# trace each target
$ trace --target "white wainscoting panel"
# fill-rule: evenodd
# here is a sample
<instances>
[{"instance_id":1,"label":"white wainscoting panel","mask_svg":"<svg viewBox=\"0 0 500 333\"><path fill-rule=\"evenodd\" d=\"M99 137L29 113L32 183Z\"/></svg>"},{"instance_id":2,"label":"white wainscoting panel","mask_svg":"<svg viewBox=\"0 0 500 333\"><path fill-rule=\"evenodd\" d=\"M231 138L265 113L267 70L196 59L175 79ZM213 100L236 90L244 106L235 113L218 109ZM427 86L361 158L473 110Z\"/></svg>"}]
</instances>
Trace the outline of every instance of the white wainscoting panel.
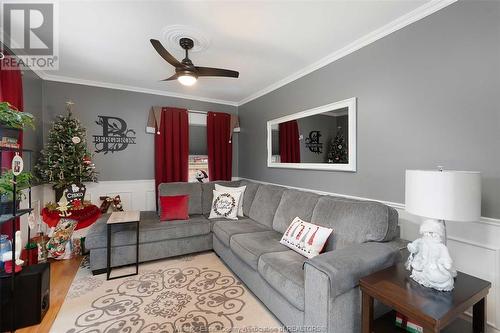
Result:
<instances>
[{"instance_id":1,"label":"white wainscoting panel","mask_svg":"<svg viewBox=\"0 0 500 333\"><path fill-rule=\"evenodd\" d=\"M146 209L144 209L148 211L152 211L156 210L156 195L155 190L149 190L151 191L146 191Z\"/></svg>"},{"instance_id":2,"label":"white wainscoting panel","mask_svg":"<svg viewBox=\"0 0 500 333\"><path fill-rule=\"evenodd\" d=\"M154 189L154 180L125 180L121 181L103 181L96 183L86 183L87 190L85 199L100 207L101 202L99 198L102 196L109 196L120 195L123 205L124 210L156 210L155 205L150 204L154 201L155 192ZM43 189L44 197L43 195L44 203L54 200L54 192L51 186L44 184ZM151 194L153 197L151 200Z\"/></svg>"},{"instance_id":3,"label":"white wainscoting panel","mask_svg":"<svg viewBox=\"0 0 500 333\"><path fill-rule=\"evenodd\" d=\"M87 190L85 199L90 201L94 204L99 207L101 204L100 196L111 196L120 195L124 210L137 210L141 211L148 210L156 210L155 199L154 180L125 180L123 181L103 181L96 183L86 183ZM54 191L50 185L42 185L38 191L42 193L41 200L43 203L42 207L49 201L55 202ZM75 236L85 236L89 228L85 228L77 231Z\"/></svg>"},{"instance_id":4,"label":"white wainscoting panel","mask_svg":"<svg viewBox=\"0 0 500 333\"><path fill-rule=\"evenodd\" d=\"M113 196L120 195L124 210L137 210L141 211L150 210L156 210L155 195L155 182L152 178L151 180L135 180L113 181L103 181L96 183L86 183L87 190L85 199L90 201L99 207L101 204L100 196ZM33 197L32 201L34 206L37 199L43 209L47 202L55 202L55 195L54 191L50 185L42 185L32 189ZM27 222L25 217L21 222L23 226L23 241L27 240L26 228ZM85 236L89 228L85 228L77 231L74 235L80 237ZM27 202L22 204L27 206Z\"/></svg>"},{"instance_id":5,"label":"white wainscoting panel","mask_svg":"<svg viewBox=\"0 0 500 333\"><path fill-rule=\"evenodd\" d=\"M148 210L155 210L155 207L151 207L151 192L153 195L153 203L154 201L154 180L131 180L127 181L104 181L96 183L87 183L87 192L91 201L99 207L101 202L99 199L100 196L111 196L120 195L124 210L137 210L141 211Z\"/></svg>"},{"instance_id":6,"label":"white wainscoting panel","mask_svg":"<svg viewBox=\"0 0 500 333\"><path fill-rule=\"evenodd\" d=\"M480 221L468 223L451 222L447 222L448 240L448 246L452 257L458 270L477 277L490 281L492 285L487 301L487 315L488 327L487 332L492 333L500 333L500 220L496 219L482 217ZM409 240L413 240L419 237L418 230L423 219L414 215L408 214L405 210L404 204L384 201L368 198L363 198L335 193L318 191L249 179L248 180L265 184L277 185L327 195L346 197L354 199L365 200L379 201L398 210L399 216L399 224L401 228L401 238Z\"/></svg>"},{"instance_id":7,"label":"white wainscoting panel","mask_svg":"<svg viewBox=\"0 0 500 333\"><path fill-rule=\"evenodd\" d=\"M109 192L105 194L107 196L114 197L119 195L121 200L123 209L132 210L137 210L133 208L134 204L132 199L133 193L131 192Z\"/></svg>"},{"instance_id":8,"label":"white wainscoting panel","mask_svg":"<svg viewBox=\"0 0 500 333\"><path fill-rule=\"evenodd\" d=\"M41 222L41 217L39 215L43 206L43 197L44 191L43 186L36 186L32 188L31 205L34 210L33 212L37 220ZM28 228L28 215L23 215L20 219L20 227L22 242L24 245L28 240L28 234L27 236ZM28 190L23 190L24 195L21 201L20 206L21 209L29 208L28 195ZM32 236L39 230L35 227L35 229L30 231Z\"/></svg>"}]
</instances>

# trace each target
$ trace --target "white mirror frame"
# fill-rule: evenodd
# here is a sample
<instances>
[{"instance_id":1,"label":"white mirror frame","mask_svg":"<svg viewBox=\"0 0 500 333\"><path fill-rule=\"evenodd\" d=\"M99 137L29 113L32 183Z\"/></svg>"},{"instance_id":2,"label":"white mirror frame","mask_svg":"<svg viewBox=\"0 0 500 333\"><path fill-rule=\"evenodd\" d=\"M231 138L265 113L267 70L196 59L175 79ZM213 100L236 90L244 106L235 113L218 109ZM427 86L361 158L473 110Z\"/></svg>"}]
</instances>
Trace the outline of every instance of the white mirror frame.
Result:
<instances>
[{"instance_id":1,"label":"white mirror frame","mask_svg":"<svg viewBox=\"0 0 500 333\"><path fill-rule=\"evenodd\" d=\"M303 169L322 170L339 171L356 172L356 131L357 111L356 98L354 97L348 99L307 110L290 115L271 120L267 122L267 165L271 168L282 168ZM334 110L340 109L348 107L348 157L349 163L345 164L315 163L278 163L272 161L272 135L271 131L273 126L285 122L323 113Z\"/></svg>"}]
</instances>

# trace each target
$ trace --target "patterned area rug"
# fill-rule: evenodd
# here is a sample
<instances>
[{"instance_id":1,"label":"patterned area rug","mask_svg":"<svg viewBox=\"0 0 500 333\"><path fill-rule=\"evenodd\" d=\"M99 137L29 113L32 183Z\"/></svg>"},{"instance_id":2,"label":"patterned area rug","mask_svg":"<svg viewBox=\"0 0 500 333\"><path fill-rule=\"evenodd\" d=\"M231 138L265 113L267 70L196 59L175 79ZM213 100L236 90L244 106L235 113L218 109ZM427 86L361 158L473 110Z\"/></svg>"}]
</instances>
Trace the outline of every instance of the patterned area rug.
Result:
<instances>
[{"instance_id":1,"label":"patterned area rug","mask_svg":"<svg viewBox=\"0 0 500 333\"><path fill-rule=\"evenodd\" d=\"M139 268L139 275L126 278L107 281L105 275L92 276L87 263L83 262L71 286L64 303L51 329L53 333L102 332L139 332L143 333L212 332L275 332L282 331L280 323L265 307L235 276L214 253L209 252L142 264Z\"/></svg>"}]
</instances>

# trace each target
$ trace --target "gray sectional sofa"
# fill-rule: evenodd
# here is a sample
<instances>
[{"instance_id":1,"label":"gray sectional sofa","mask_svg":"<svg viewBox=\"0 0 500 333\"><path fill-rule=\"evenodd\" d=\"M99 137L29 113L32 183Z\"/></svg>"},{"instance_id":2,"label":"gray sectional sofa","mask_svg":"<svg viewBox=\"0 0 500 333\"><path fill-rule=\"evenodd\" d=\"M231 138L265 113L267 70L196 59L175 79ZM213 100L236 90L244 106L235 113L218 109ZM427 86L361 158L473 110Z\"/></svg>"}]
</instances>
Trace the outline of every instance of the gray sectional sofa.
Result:
<instances>
[{"instance_id":1,"label":"gray sectional sofa","mask_svg":"<svg viewBox=\"0 0 500 333\"><path fill-rule=\"evenodd\" d=\"M178 183L160 184L159 189L160 195L189 194L189 221L160 222L156 212L141 212L140 231L140 262L209 250L213 250L246 285L275 315L291 331L350 333L360 331L360 292L357 284L360 277L389 266L403 259L406 242L399 239L398 214L394 209L380 203L347 199L241 180L232 182L217 182L229 186L246 186L243 201L243 210L245 217L236 221L219 219L211 220L207 219L211 206L214 183ZM327 243L324 253L312 259L308 259L280 244L281 235L296 216L306 221L333 228L334 232ZM112 246L112 266L118 266L135 262L135 231L133 226L124 225L114 230ZM96 273L102 272L106 265L106 215L93 225L87 236L86 245L90 252L90 268Z\"/></svg>"}]
</instances>

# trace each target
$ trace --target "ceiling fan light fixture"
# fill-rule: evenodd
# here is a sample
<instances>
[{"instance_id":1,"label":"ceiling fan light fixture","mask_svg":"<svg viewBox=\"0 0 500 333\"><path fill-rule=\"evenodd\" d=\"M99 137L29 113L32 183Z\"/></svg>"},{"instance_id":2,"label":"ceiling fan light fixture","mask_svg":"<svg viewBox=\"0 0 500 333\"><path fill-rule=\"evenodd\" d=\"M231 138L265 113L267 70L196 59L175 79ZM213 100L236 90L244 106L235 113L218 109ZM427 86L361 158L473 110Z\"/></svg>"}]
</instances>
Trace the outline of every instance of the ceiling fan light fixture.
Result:
<instances>
[{"instance_id":1,"label":"ceiling fan light fixture","mask_svg":"<svg viewBox=\"0 0 500 333\"><path fill-rule=\"evenodd\" d=\"M188 55L189 50L193 48L194 44L193 40L189 38L181 38L179 44L185 51L185 58L181 61L178 60L168 52L158 40L154 39L150 39L151 44L161 57L167 62L175 68L175 74L168 78L161 81L169 81L177 79L182 85L191 86L195 84L199 76L202 77L224 77L239 78L239 72L232 70L208 67L201 67L195 66L189 58Z\"/></svg>"},{"instance_id":2,"label":"ceiling fan light fixture","mask_svg":"<svg viewBox=\"0 0 500 333\"><path fill-rule=\"evenodd\" d=\"M187 86L191 86L195 84L197 80L197 77L194 75L190 73L186 73L179 76L178 76L177 80L183 85Z\"/></svg>"}]
</instances>

